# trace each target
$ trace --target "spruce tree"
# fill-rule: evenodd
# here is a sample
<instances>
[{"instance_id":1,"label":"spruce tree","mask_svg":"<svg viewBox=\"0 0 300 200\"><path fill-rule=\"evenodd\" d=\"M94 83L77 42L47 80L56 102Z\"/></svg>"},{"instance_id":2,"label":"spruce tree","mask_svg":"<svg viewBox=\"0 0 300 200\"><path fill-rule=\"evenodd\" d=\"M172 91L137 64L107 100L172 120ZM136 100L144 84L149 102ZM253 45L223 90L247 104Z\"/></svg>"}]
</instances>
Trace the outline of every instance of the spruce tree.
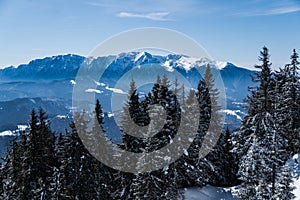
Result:
<instances>
[{"instance_id":1,"label":"spruce tree","mask_svg":"<svg viewBox=\"0 0 300 200\"><path fill-rule=\"evenodd\" d=\"M210 153L215 154L214 158L212 162L215 167L215 171L214 175L215 175L216 184L220 186L234 186L238 184L237 174L238 170L238 163L236 157L236 155L232 152L234 147L232 141L232 136L227 126L225 133L222 133L217 144L214 149L215 150Z\"/></svg>"},{"instance_id":2,"label":"spruce tree","mask_svg":"<svg viewBox=\"0 0 300 200\"><path fill-rule=\"evenodd\" d=\"M141 140L139 140L135 137L130 134L137 131L137 129L130 125L133 123L140 125L144 122L141 122L140 118L139 118L141 114L141 104L139 101L139 97L137 93L137 91L134 80L132 80L130 84L130 88L128 92L128 100L126 104L124 105L123 110L123 114L121 118L121 129L123 133L122 138L123 147L126 151L139 152L140 152L140 148L142 144Z\"/></svg>"},{"instance_id":3,"label":"spruce tree","mask_svg":"<svg viewBox=\"0 0 300 200\"><path fill-rule=\"evenodd\" d=\"M291 173L291 169L290 169L288 164L286 164L281 167L281 169L280 173L277 177L276 191L276 195L272 198L276 199L285 200L290 200L295 199L295 196L293 192L294 192L295 188L293 180L293 177Z\"/></svg>"},{"instance_id":4,"label":"spruce tree","mask_svg":"<svg viewBox=\"0 0 300 200\"><path fill-rule=\"evenodd\" d=\"M189 186L194 185L201 174L197 167L199 155L199 149L201 146L201 141L202 139L198 133L196 137L190 146L188 148L184 149L184 153L175 163L177 169L178 177L178 183L179 183L181 187L185 187ZM199 111L199 105L196 92L192 89L189 92L187 99L185 103L182 107L182 117L186 117L186 121L194 120L198 120L199 122L199 119L194 119L193 116L187 116L186 113L200 112ZM182 127L183 125L183 130L190 130L190 124L188 123L186 124L181 124ZM184 143L180 145L184 146Z\"/></svg>"},{"instance_id":5,"label":"spruce tree","mask_svg":"<svg viewBox=\"0 0 300 200\"><path fill-rule=\"evenodd\" d=\"M246 108L247 110L247 114L244 118L239 132L238 133L238 137L236 143L237 144L236 151L238 153L238 157L240 158L247 154L248 149L251 144L251 138L253 134L263 136L263 133L255 131L255 127L259 121L261 121L265 114L271 112L271 105L268 103L272 102L270 93L271 73L269 57L269 51L265 46L260 53L259 61L263 64L254 66L261 71L256 72L254 77L252 77L253 82L257 83L258 81L259 85L255 87L250 87L249 90L251 95L247 97L246 101L248 104Z\"/></svg>"},{"instance_id":6,"label":"spruce tree","mask_svg":"<svg viewBox=\"0 0 300 200\"><path fill-rule=\"evenodd\" d=\"M286 140L281 136L282 130L277 120L278 96L276 93L277 88L277 83L273 79L270 67L268 48L264 47L259 58L260 61L262 61L262 65L255 67L262 70L257 73L253 80L259 82L259 86L255 87L251 89L251 96L248 97L247 102L249 103L248 107L248 112L243 121L236 144L237 144L237 152L239 156L239 161L240 165L238 174L242 182L238 189L238 196L243 199L273 199L277 194L276 188L277 182L277 178L280 173L280 169L286 160L287 155L285 147L286 147Z\"/></svg>"},{"instance_id":7,"label":"spruce tree","mask_svg":"<svg viewBox=\"0 0 300 200\"><path fill-rule=\"evenodd\" d=\"M280 108L281 108L280 112L281 116L280 116L283 123L281 124L283 129L284 135L283 135L288 141L288 146L287 148L290 153L290 155L294 155L295 153L299 152L300 148L300 124L299 120L300 116L300 75L298 71L299 69L298 53L294 49L291 58L291 63L285 66L285 71L286 71L285 75L285 79L282 85L281 101L283 102Z\"/></svg>"},{"instance_id":8,"label":"spruce tree","mask_svg":"<svg viewBox=\"0 0 300 200\"><path fill-rule=\"evenodd\" d=\"M167 76L167 75L164 74L161 80L161 85L167 88L169 88L171 86L170 81Z\"/></svg>"},{"instance_id":9,"label":"spruce tree","mask_svg":"<svg viewBox=\"0 0 300 200\"><path fill-rule=\"evenodd\" d=\"M208 134L210 138L214 137L217 135L221 134L222 128L222 120L223 116L220 114L221 108L219 100L218 102L219 96L219 92L217 88L215 86L215 81L213 77L212 71L210 66L209 63L206 67L205 73L203 78L207 87L209 91L211 106L211 112L209 128ZM212 144L208 144L211 148L215 145ZM215 140L210 140L213 141Z\"/></svg>"},{"instance_id":10,"label":"spruce tree","mask_svg":"<svg viewBox=\"0 0 300 200\"><path fill-rule=\"evenodd\" d=\"M20 132L20 137L18 141L17 140L13 141L12 146L7 155L4 166L7 170L4 174L8 175L11 177L4 176L4 183L3 192L4 198L25 199L49 199L53 198L55 181L54 182L53 176L55 168L54 145L55 140L54 135L50 129L45 113L41 108L39 111L39 115L38 117L33 109L31 113L30 126L29 132Z\"/></svg>"}]
</instances>

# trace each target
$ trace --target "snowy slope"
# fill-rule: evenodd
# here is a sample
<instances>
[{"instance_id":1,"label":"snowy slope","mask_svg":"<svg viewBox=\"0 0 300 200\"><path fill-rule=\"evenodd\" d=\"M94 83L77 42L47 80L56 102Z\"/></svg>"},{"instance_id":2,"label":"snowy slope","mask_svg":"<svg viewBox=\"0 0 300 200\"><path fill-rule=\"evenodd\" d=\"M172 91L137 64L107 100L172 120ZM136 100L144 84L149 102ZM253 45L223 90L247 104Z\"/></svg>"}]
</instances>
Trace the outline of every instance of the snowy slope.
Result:
<instances>
[{"instance_id":1,"label":"snowy slope","mask_svg":"<svg viewBox=\"0 0 300 200\"><path fill-rule=\"evenodd\" d=\"M247 87L252 84L250 75L254 72L249 70L238 67L228 62L215 61L205 58L192 58L182 55L177 55L171 54L166 56L156 55L152 55L146 52L130 52L112 56L114 60L107 68L103 76L103 80L94 80L97 86L96 88L90 88L86 89L86 93L95 93L101 101L103 108L105 112L110 112L110 98L112 93L126 95L126 91L116 87L116 81L120 79L122 75L132 69L149 63L162 66L169 72L176 70L184 76L190 83L196 87L201 78L196 68L197 67L203 70L207 64L211 65L212 69L219 70L225 86L227 103L227 108L223 111L227 117L226 122L233 129L238 127L244 114L244 110L240 104L247 95ZM68 55L61 55L38 59L32 61L27 64L23 64L17 67L9 67L4 69L0 69L0 99L4 102L11 102L18 98L41 98L64 99L70 102L72 98L72 91L75 84L76 86L75 77L82 63L86 64L89 70L93 71L93 67L99 67L98 62L102 58L87 58L80 56L70 54ZM0 131L10 130L5 126L8 124L12 125L0 112L0 116L4 121L0 122L0 127L5 125ZM22 116L28 116L27 110L33 109L29 101L23 110ZM28 121L23 119L18 123L25 123ZM148 68L154 65L147 65Z\"/></svg>"},{"instance_id":2,"label":"snowy slope","mask_svg":"<svg viewBox=\"0 0 300 200\"><path fill-rule=\"evenodd\" d=\"M206 187L201 187L203 188L196 187L185 189L184 194L185 200L234 200L237 199L233 197L230 191L230 189L225 189L217 187L209 186L204 186Z\"/></svg>"},{"instance_id":3,"label":"snowy slope","mask_svg":"<svg viewBox=\"0 0 300 200\"><path fill-rule=\"evenodd\" d=\"M231 193L231 189L229 188L222 188L210 186L206 186L201 188L200 187L196 187L184 189L184 196L185 200L237 200ZM300 178L295 178L294 180L294 184L295 188L294 193L296 197L295 200L300 200Z\"/></svg>"},{"instance_id":4,"label":"snowy slope","mask_svg":"<svg viewBox=\"0 0 300 200\"><path fill-rule=\"evenodd\" d=\"M296 198L296 200L300 200L300 178L294 180L294 185L296 188L294 191L294 193L296 196L295 200Z\"/></svg>"}]
</instances>

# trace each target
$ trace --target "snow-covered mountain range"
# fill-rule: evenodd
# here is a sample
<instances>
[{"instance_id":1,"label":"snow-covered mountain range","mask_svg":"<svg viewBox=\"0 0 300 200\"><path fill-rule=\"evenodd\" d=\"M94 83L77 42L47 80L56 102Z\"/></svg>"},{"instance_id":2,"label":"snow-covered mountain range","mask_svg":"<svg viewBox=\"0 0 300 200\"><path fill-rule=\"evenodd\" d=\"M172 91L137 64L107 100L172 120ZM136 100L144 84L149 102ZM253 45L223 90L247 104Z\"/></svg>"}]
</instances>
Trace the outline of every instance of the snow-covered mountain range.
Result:
<instances>
[{"instance_id":1,"label":"snow-covered mountain range","mask_svg":"<svg viewBox=\"0 0 300 200\"><path fill-rule=\"evenodd\" d=\"M86 90L86 92L94 92L98 94L100 99L103 99L104 110L110 102L107 102L104 97L112 93L125 93L127 92L114 87L116 82L122 75L135 67L149 63L163 66L168 71L172 71L177 70L192 83L196 85L201 78L196 68L197 67L204 70L209 63L213 70L219 70L221 76L223 80L226 92L227 107L224 111L227 115L227 123L236 129L244 114L242 106L243 100L248 94L248 86L253 85L250 75L254 72L237 66L228 62L213 61L206 58L197 59L181 55L168 55L166 56L152 55L146 52L131 52L129 53L123 53L113 57L114 61L108 66L101 80L95 80L97 84L97 88L91 88ZM46 104L52 103L61 104L61 99L63 99L66 110L71 106L72 92L75 79L78 70L82 63L92 67L98 66L94 64L101 58L85 58L81 56L69 54L50 57L34 60L27 64L23 64L17 67L9 67L0 70L0 96L1 102L5 102L9 105L14 105L16 101L15 99L20 98L19 102L23 102L28 108L22 110L25 112L34 107L40 106L46 109L48 106L40 104L32 105L32 101L24 100L24 98L41 98L40 101ZM8 106L1 107L0 114L0 118L6 118L2 115L14 115L15 110L7 111ZM12 122L4 122L0 123L0 132L9 127L8 124L15 124ZM61 109L62 113L54 112L58 115L68 115ZM52 108L46 112L52 113ZM20 114L20 119L25 117ZM21 121L16 119L16 122L21 123ZM29 113L24 113L27 117ZM109 110L104 111L109 112Z\"/></svg>"},{"instance_id":2,"label":"snow-covered mountain range","mask_svg":"<svg viewBox=\"0 0 300 200\"><path fill-rule=\"evenodd\" d=\"M12 66L0 70L0 132L17 129L18 125L27 125L29 117L29 111L33 108L43 107L46 110L54 130L62 132L71 120L72 93L74 84L76 84L75 78L79 68L83 64L87 66L92 70L102 58L87 58L77 55L68 54L33 60L27 64L23 64L17 67ZM193 84L196 85L201 78L196 68L197 67L203 71L208 63L213 69L219 71L224 83L226 94L227 108L222 111L226 114L226 122L232 130L238 127L245 112L242 106L243 100L248 94L247 87L253 84L250 77L254 72L250 70L238 67L231 63L210 60L206 58L197 59L181 55L169 55L165 56L153 55L147 52L131 52L112 56L113 61L106 69L102 76L101 80L95 80L98 88L91 88L86 90L87 93L94 92L101 101L108 120L112 120L113 114L109 113L110 101L110 95L114 93L125 94L128 92L115 87L116 81L125 73L136 67L148 64L160 65L170 72L175 70L181 74ZM113 131L117 127L112 127Z\"/></svg>"}]
</instances>

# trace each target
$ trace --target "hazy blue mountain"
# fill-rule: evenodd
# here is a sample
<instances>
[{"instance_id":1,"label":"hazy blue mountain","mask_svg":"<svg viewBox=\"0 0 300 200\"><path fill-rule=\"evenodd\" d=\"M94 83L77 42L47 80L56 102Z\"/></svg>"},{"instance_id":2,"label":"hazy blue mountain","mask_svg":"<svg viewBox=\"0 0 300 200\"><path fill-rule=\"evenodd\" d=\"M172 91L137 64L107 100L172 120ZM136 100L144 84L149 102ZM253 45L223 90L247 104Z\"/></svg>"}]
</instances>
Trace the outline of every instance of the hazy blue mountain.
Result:
<instances>
[{"instance_id":1,"label":"hazy blue mountain","mask_svg":"<svg viewBox=\"0 0 300 200\"><path fill-rule=\"evenodd\" d=\"M13 130L17 129L17 125L27 125L31 110L34 108L37 109L42 108L47 111L47 116L51 122L51 126L54 130L58 131L63 129L64 131L65 125L60 123L60 121L64 121L66 119L71 119L70 105L69 101L64 99L42 98L18 98L10 101L0 102L0 130Z\"/></svg>"},{"instance_id":2,"label":"hazy blue mountain","mask_svg":"<svg viewBox=\"0 0 300 200\"><path fill-rule=\"evenodd\" d=\"M72 78L76 75L79 65L83 62L85 58L81 56L71 54L63 55L48 57L41 59L36 59L26 64L19 65L17 68L12 66L1 70L0 75L1 81L6 80L52 80Z\"/></svg>"}]
</instances>

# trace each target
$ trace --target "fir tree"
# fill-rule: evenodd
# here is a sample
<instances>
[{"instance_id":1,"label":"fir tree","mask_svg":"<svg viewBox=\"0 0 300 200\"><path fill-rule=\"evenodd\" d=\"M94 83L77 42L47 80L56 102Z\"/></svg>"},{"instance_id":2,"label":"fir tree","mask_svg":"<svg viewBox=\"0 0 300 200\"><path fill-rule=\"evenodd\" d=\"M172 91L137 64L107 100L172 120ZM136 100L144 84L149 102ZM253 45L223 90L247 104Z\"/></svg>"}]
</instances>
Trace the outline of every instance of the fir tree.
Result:
<instances>
[{"instance_id":1,"label":"fir tree","mask_svg":"<svg viewBox=\"0 0 300 200\"><path fill-rule=\"evenodd\" d=\"M216 184L224 186L233 186L238 184L237 174L238 170L238 165L237 161L236 156L233 152L232 136L227 126L225 133L222 133L216 146L215 147L213 152L210 153L215 154L214 159L212 162L215 167L215 176Z\"/></svg>"},{"instance_id":2,"label":"fir tree","mask_svg":"<svg viewBox=\"0 0 300 200\"><path fill-rule=\"evenodd\" d=\"M128 92L128 102L124 105L123 110L123 115L121 119L121 129L123 133L122 137L123 145L122 147L127 151L138 152L140 152L140 148L142 144L141 140L138 139L131 135L132 132L136 132L138 130L130 124L134 123L139 125L142 125L143 123L140 118L141 114L141 104L139 101L139 97L137 93L137 91L134 80L132 80L130 84L130 88Z\"/></svg>"},{"instance_id":3,"label":"fir tree","mask_svg":"<svg viewBox=\"0 0 300 200\"><path fill-rule=\"evenodd\" d=\"M169 88L171 85L169 80L167 76L164 74L161 80L161 85L167 88Z\"/></svg>"},{"instance_id":4,"label":"fir tree","mask_svg":"<svg viewBox=\"0 0 300 200\"><path fill-rule=\"evenodd\" d=\"M298 72L299 66L298 55L294 48L291 58L291 63L287 65L280 73L284 72L281 79L279 73L277 73L278 81L280 85L279 85L277 94L280 95L278 101L279 105L278 106L278 117L280 120L279 122L281 126L282 130L282 136L288 140L288 144L287 149L289 151L290 155L294 155L295 153L299 152L300 146L300 125L299 121L300 115L300 85L299 78L300 76Z\"/></svg>"},{"instance_id":5,"label":"fir tree","mask_svg":"<svg viewBox=\"0 0 300 200\"><path fill-rule=\"evenodd\" d=\"M215 86L215 81L213 78L213 76L210 65L209 64L206 66L206 70L203 78L207 87L209 91L211 106L211 115L209 127L210 127L208 134L211 135L208 137L214 137L214 135L218 135L221 134L222 128L222 116L220 113L221 107L219 104L219 92L217 88ZM212 143L211 145L210 144L211 148L213 147Z\"/></svg>"},{"instance_id":6,"label":"fir tree","mask_svg":"<svg viewBox=\"0 0 300 200\"><path fill-rule=\"evenodd\" d=\"M276 183L277 181L276 188L276 195L272 198L276 199L285 200L290 200L295 199L295 196L293 192L295 190L295 186L293 184L293 177L291 173L291 170L287 164L286 164L281 167L281 169L280 174L275 178L277 178Z\"/></svg>"},{"instance_id":7,"label":"fir tree","mask_svg":"<svg viewBox=\"0 0 300 200\"><path fill-rule=\"evenodd\" d=\"M33 109L31 113L30 125L30 129L29 133L21 132L20 140L12 142L12 147L8 153L4 165L7 171L3 173L12 177L5 176L4 179L5 184L3 193L4 199L8 198L21 199L51 199L54 193L54 189L53 185L55 184L52 174L53 175L55 169L54 144L55 139L54 135L51 131L44 111L40 109L38 117Z\"/></svg>"},{"instance_id":8,"label":"fir tree","mask_svg":"<svg viewBox=\"0 0 300 200\"><path fill-rule=\"evenodd\" d=\"M239 135L236 142L237 146L236 150L239 158L243 157L247 152L251 144L250 139L252 134L263 136L263 133L256 131L254 127L258 122L262 120L266 113L270 113L271 109L271 105L268 103L272 102L270 93L271 93L270 89L271 77L271 71L270 67L271 65L269 60L270 54L269 56L269 51L265 46L260 53L259 61L263 61L261 65L256 65L255 68L262 70L255 73L255 77L252 78L254 82L259 82L259 86L249 88L251 95L247 97L246 101L248 104L246 108L247 110L247 114L244 118L239 132L238 133Z\"/></svg>"},{"instance_id":9,"label":"fir tree","mask_svg":"<svg viewBox=\"0 0 300 200\"><path fill-rule=\"evenodd\" d=\"M238 174L242 182L242 183L239 187L238 196L243 199L273 199L277 194L276 188L277 182L277 178L280 173L280 169L286 160L287 154L285 149L286 145L286 140L281 136L282 130L277 121L278 96L276 95L277 85L273 79L270 67L268 48L264 47L258 60L262 61L262 65L256 67L262 70L256 73L256 77L252 79L259 82L259 86L252 89L251 92L251 96L246 100L249 104L248 109L248 113L244 120L239 133L239 138L237 141L237 148L240 159L239 161L240 165Z\"/></svg>"}]
</instances>

